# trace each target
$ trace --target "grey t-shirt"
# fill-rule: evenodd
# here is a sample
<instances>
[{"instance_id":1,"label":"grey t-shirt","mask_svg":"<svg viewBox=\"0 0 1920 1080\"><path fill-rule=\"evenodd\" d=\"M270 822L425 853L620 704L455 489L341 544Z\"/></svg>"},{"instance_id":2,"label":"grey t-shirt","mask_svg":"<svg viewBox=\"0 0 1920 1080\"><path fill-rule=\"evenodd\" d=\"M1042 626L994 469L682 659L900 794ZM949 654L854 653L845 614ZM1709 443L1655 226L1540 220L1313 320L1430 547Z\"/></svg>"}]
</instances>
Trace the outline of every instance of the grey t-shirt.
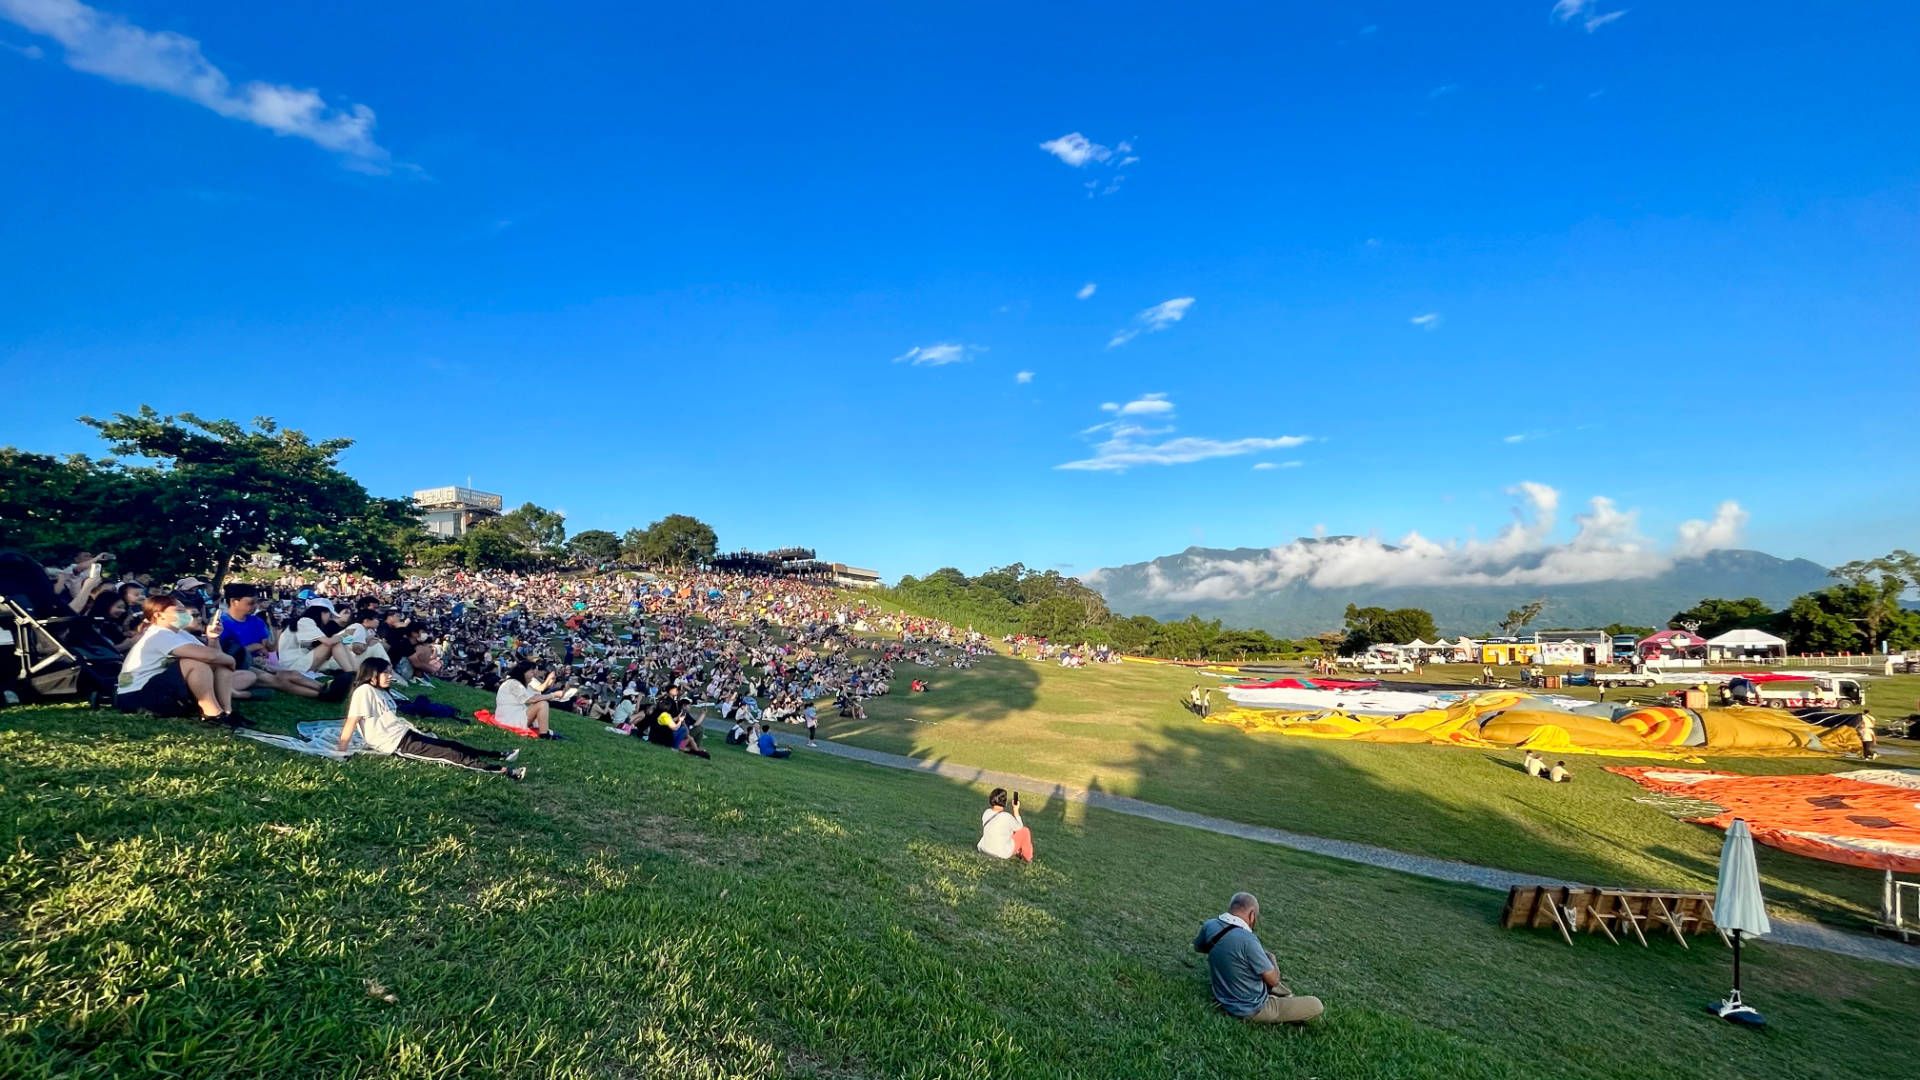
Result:
<instances>
[{"instance_id":1,"label":"grey t-shirt","mask_svg":"<svg viewBox=\"0 0 1920 1080\"><path fill-rule=\"evenodd\" d=\"M1236 927L1220 938L1207 955L1213 996L1223 1010L1232 1016L1243 1018L1257 1011L1264 1004L1268 991L1262 976L1274 967L1253 931ZM1193 943L1197 951L1228 925L1216 917L1205 921Z\"/></svg>"}]
</instances>

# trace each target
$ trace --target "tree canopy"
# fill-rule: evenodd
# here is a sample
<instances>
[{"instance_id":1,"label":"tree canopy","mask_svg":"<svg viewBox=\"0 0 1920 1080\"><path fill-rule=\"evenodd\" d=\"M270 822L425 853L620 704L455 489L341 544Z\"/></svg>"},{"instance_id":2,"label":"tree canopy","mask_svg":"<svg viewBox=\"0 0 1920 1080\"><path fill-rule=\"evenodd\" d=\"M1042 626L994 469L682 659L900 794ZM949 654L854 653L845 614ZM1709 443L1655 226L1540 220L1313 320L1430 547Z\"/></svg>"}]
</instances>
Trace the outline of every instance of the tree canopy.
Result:
<instances>
[{"instance_id":1,"label":"tree canopy","mask_svg":"<svg viewBox=\"0 0 1920 1080\"><path fill-rule=\"evenodd\" d=\"M659 566L682 567L702 564L712 560L718 551L717 535L711 526L689 515L671 514L652 523L644 530L629 530L622 541L621 554L625 559Z\"/></svg>"},{"instance_id":2,"label":"tree canopy","mask_svg":"<svg viewBox=\"0 0 1920 1080\"><path fill-rule=\"evenodd\" d=\"M242 557L265 552L292 563L335 561L374 573L392 574L421 531L410 500L375 498L337 466L340 453L352 445L349 439L317 440L262 416L247 426L231 420L208 420L190 413L166 416L145 405L135 413L81 421L96 430L114 453L135 460L56 458L9 449L0 452L0 541L46 557L70 555L82 547L115 553L121 565L168 574L201 573L220 585Z\"/></svg>"}]
</instances>

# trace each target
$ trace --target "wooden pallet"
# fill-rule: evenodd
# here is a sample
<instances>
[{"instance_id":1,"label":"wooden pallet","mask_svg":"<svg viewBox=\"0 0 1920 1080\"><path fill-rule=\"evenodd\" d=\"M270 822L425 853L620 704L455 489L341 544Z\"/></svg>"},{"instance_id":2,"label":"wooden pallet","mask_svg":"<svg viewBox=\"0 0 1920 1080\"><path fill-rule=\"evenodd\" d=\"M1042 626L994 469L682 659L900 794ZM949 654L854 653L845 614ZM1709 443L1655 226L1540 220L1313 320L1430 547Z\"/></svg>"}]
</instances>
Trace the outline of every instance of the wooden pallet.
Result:
<instances>
[{"instance_id":1,"label":"wooden pallet","mask_svg":"<svg viewBox=\"0 0 1920 1080\"><path fill-rule=\"evenodd\" d=\"M1570 946L1573 933L1600 933L1616 944L1629 934L1646 947L1646 930L1670 933L1686 949L1688 936L1717 932L1725 943L1727 935L1715 925L1711 893L1593 887L1513 885L1500 918L1501 927L1557 928Z\"/></svg>"}]
</instances>

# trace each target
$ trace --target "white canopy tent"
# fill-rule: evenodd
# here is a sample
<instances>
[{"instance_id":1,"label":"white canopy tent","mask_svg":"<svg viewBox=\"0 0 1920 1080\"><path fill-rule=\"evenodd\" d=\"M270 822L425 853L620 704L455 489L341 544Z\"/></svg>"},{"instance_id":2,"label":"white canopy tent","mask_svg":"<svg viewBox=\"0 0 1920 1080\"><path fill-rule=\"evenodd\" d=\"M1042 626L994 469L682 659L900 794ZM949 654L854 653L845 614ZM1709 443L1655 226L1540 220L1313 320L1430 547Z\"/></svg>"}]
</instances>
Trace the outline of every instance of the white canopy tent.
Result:
<instances>
[{"instance_id":1,"label":"white canopy tent","mask_svg":"<svg viewBox=\"0 0 1920 1080\"><path fill-rule=\"evenodd\" d=\"M1707 640L1706 644L1711 656L1733 658L1754 658L1785 657L1787 653L1787 642L1782 638L1754 629L1736 629Z\"/></svg>"}]
</instances>

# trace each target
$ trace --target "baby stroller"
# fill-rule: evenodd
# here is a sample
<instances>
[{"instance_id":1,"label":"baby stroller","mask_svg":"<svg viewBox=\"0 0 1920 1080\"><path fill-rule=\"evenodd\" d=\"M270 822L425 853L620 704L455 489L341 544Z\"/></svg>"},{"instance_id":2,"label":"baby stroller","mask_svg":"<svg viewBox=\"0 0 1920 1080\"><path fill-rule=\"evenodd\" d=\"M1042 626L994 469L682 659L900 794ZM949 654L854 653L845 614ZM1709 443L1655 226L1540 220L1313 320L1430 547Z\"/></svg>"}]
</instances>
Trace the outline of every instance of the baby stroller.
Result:
<instances>
[{"instance_id":1,"label":"baby stroller","mask_svg":"<svg viewBox=\"0 0 1920 1080\"><path fill-rule=\"evenodd\" d=\"M37 562L18 552L0 552L0 688L28 702L80 697L95 705L112 702L122 659L91 618L74 615L59 603L44 570Z\"/></svg>"}]
</instances>

